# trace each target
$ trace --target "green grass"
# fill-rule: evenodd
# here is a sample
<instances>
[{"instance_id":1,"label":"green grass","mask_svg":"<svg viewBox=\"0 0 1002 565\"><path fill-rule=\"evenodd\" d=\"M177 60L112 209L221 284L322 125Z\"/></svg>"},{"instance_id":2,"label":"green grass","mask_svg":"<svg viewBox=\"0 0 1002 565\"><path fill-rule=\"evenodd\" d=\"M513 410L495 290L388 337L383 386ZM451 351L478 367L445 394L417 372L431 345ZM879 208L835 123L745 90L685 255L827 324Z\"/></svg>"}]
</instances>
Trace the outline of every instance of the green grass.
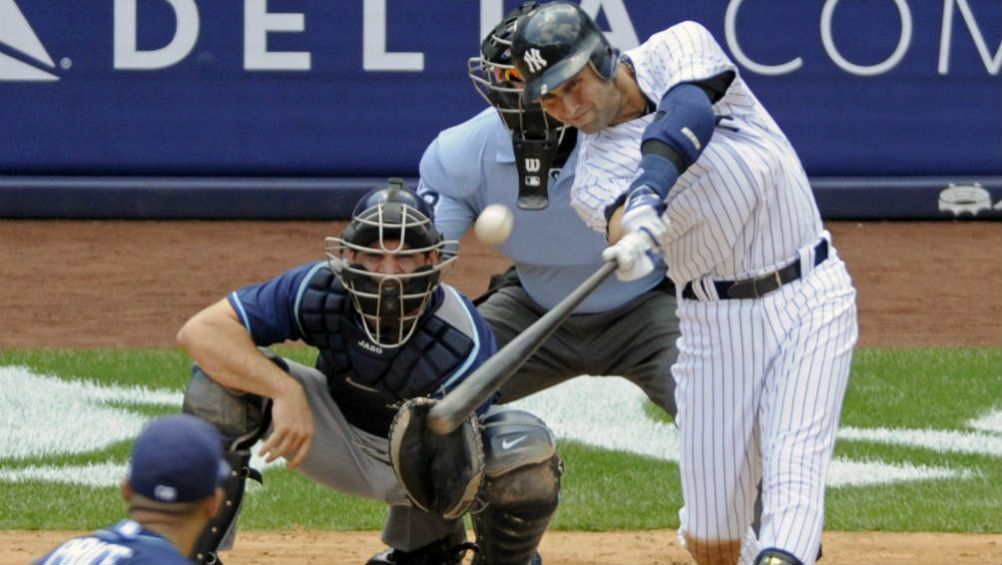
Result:
<instances>
[{"instance_id":1,"label":"green grass","mask_svg":"<svg viewBox=\"0 0 1002 565\"><path fill-rule=\"evenodd\" d=\"M843 426L862 428L891 427L971 432L966 422L1002 407L1002 352L996 349L898 349L894 350L861 350L856 355L842 418ZM964 532L999 532L1002 509L1002 455L943 453L918 447L840 440L835 448L837 457L957 469L969 474L965 479L916 481L880 486L828 489L826 524L827 529ZM564 442L559 446L566 465L561 506L553 525L555 529L588 530L668 528L678 527L677 511L681 503L678 468L674 463L596 449L580 443ZM385 513L384 505L336 493L283 468L267 471L263 488L256 486L248 496L240 524L245 528L265 529L297 527L344 530L381 528ZM0 350L0 367L18 365L65 379L183 391L190 371L190 360L180 350L88 350L84 351ZM36 482L4 483L0 489L0 529L92 529L119 518L124 509L115 489ZM36 465L71 465L126 461L130 443L125 440L98 451L58 456L11 460L0 453L0 469L13 469ZM111 404L148 417L176 411L176 407L139 405L123 401ZM280 353L310 364L314 351L304 347L280 347ZM669 419L649 404L644 411L651 417Z\"/></svg>"},{"instance_id":2,"label":"green grass","mask_svg":"<svg viewBox=\"0 0 1002 565\"><path fill-rule=\"evenodd\" d=\"M97 382L183 390L189 378L192 362L185 352L179 349L138 349L128 350L106 349L81 350L31 349L0 350L0 366L20 365L28 367L37 373L46 374L77 380L91 380ZM273 349L282 355L310 365L315 357L315 349L297 346L280 346Z\"/></svg>"},{"instance_id":3,"label":"green grass","mask_svg":"<svg viewBox=\"0 0 1002 565\"><path fill-rule=\"evenodd\" d=\"M860 427L924 427L940 429L963 429L966 421L988 408L1002 406L1002 349L958 349L932 348L900 350L862 350L856 352L841 424Z\"/></svg>"}]
</instances>

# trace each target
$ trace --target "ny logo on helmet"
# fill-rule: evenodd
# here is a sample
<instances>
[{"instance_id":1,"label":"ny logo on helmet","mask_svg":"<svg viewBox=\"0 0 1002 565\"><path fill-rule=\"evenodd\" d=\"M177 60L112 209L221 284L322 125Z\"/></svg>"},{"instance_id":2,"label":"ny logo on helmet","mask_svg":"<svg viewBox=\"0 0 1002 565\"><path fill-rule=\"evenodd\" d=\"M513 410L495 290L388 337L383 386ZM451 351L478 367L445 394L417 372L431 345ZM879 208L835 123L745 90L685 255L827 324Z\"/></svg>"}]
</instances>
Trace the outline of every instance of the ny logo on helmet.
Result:
<instances>
[{"instance_id":1,"label":"ny logo on helmet","mask_svg":"<svg viewBox=\"0 0 1002 565\"><path fill-rule=\"evenodd\" d=\"M524 58L525 63L527 64L531 72L535 73L546 67L548 63L541 55L538 49L534 48L528 50Z\"/></svg>"}]
</instances>

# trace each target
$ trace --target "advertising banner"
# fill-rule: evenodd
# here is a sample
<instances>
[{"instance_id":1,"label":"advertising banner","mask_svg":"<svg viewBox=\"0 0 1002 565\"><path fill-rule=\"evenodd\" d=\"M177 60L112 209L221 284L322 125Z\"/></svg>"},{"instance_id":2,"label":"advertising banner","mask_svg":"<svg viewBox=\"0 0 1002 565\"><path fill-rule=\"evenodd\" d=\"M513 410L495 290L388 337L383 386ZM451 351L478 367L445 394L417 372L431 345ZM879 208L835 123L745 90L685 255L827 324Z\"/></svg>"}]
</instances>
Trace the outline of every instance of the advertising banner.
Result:
<instances>
[{"instance_id":1,"label":"advertising banner","mask_svg":"<svg viewBox=\"0 0 1002 565\"><path fill-rule=\"evenodd\" d=\"M518 2L495 0L109 0L81 2L0 1L0 175L379 177L416 175L421 153L438 131L474 115L485 106L467 77L467 59L477 53L481 38ZM698 21L712 32L795 145L811 177L976 177L1002 174L1002 1L988 0L583 0L580 5L595 17L615 46L628 50L656 32L687 19Z\"/></svg>"}]
</instances>

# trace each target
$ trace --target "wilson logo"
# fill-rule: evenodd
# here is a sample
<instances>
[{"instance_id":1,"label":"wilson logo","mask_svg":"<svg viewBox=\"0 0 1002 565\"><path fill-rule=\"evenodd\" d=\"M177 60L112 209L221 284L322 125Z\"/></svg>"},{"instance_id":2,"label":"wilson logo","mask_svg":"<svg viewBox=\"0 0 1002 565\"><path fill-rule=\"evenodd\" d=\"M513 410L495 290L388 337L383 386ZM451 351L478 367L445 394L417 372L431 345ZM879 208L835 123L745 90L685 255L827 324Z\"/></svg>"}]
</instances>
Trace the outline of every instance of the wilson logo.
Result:
<instances>
[{"instance_id":1,"label":"wilson logo","mask_svg":"<svg viewBox=\"0 0 1002 565\"><path fill-rule=\"evenodd\" d=\"M26 58L30 58L33 65L0 52L0 81L58 81L59 77L41 68L41 65L54 70L55 64L52 59L14 0L0 0L0 44L17 52Z\"/></svg>"}]
</instances>

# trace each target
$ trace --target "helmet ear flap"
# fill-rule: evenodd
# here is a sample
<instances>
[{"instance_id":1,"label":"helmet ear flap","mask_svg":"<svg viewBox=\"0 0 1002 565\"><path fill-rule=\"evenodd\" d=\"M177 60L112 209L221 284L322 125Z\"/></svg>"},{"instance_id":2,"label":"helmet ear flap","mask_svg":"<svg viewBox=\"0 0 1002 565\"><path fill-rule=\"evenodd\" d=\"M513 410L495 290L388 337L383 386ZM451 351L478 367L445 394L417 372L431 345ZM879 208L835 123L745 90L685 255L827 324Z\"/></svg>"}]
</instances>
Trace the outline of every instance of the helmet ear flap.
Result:
<instances>
[{"instance_id":1,"label":"helmet ear flap","mask_svg":"<svg viewBox=\"0 0 1002 565\"><path fill-rule=\"evenodd\" d=\"M618 68L619 50L613 47L606 42L604 45L599 45L593 53L591 59L593 66L600 77L606 80L610 80L614 78Z\"/></svg>"}]
</instances>

